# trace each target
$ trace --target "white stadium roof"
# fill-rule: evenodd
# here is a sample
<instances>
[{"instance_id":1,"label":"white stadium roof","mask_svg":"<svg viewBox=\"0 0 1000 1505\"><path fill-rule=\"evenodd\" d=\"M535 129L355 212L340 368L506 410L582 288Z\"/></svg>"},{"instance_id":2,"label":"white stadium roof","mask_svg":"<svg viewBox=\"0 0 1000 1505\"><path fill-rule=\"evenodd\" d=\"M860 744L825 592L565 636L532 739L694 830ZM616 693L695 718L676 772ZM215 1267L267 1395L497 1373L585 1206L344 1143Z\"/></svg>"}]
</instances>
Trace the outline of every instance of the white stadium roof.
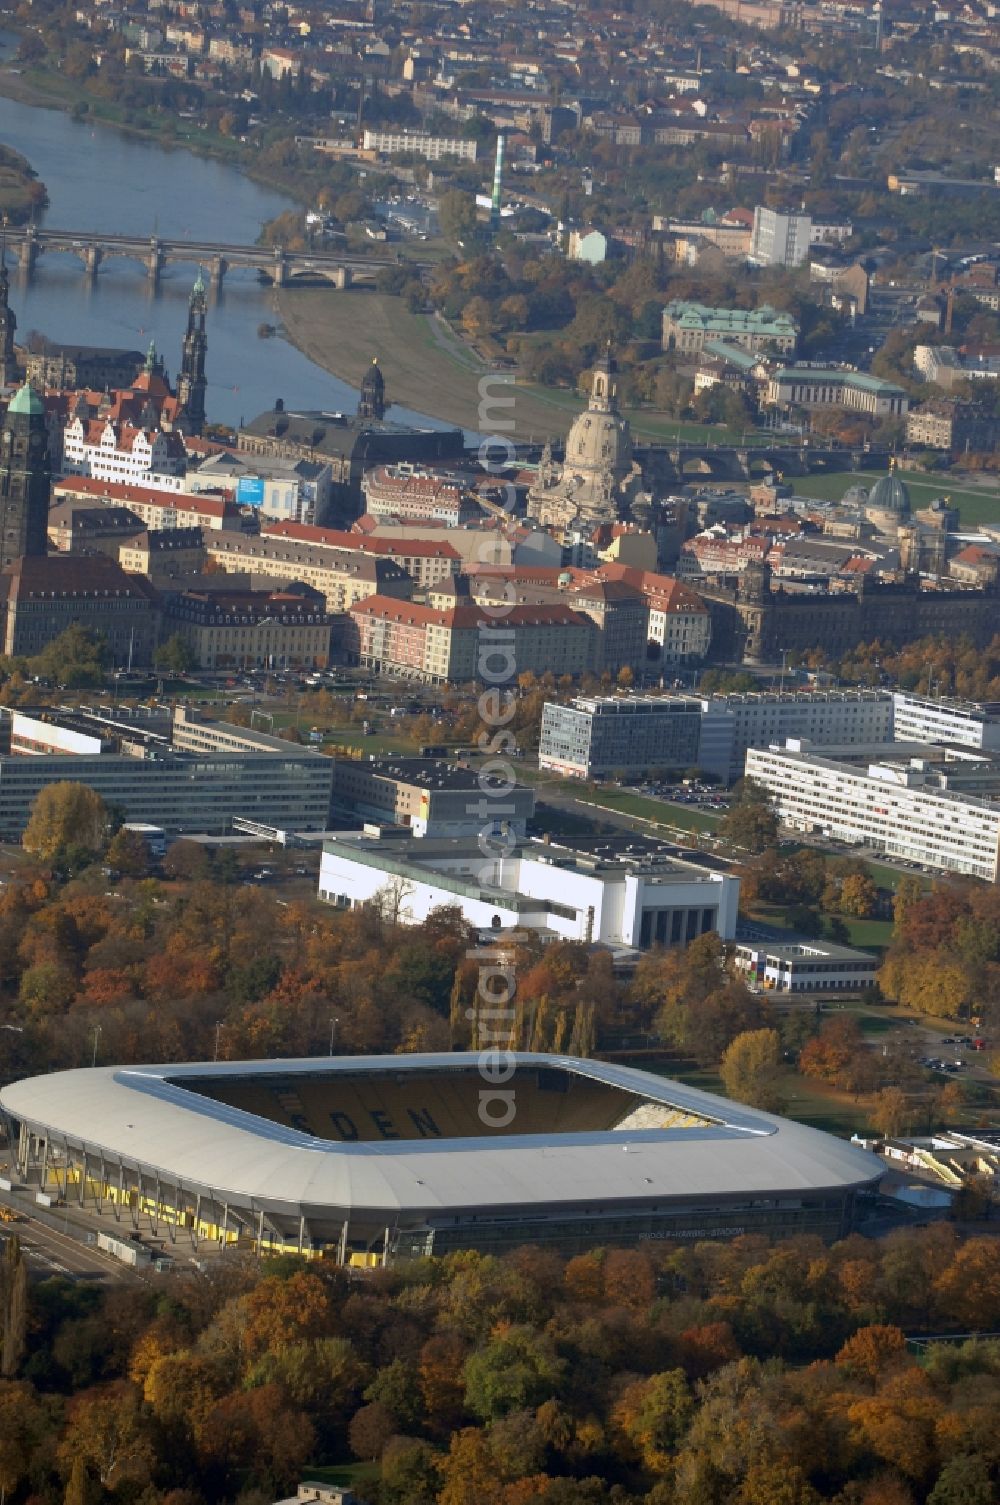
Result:
<instances>
[{"instance_id":1,"label":"white stadium roof","mask_svg":"<svg viewBox=\"0 0 1000 1505\"><path fill-rule=\"evenodd\" d=\"M381 1074L475 1072L479 1055L459 1054L325 1058L80 1069L27 1079L2 1088L0 1105L6 1114L59 1145L152 1173L171 1184L274 1213L316 1215L337 1209L399 1221L504 1208L542 1211L623 1204L845 1193L877 1182L883 1169L877 1158L819 1130L756 1111L638 1069L591 1060L523 1053L515 1056L516 1071L507 1088L517 1092L517 1071L560 1070L711 1122L679 1128L619 1129L564 1133L485 1133L480 1137L342 1142L314 1137L188 1089L209 1081L329 1076L332 1091L338 1075Z\"/></svg>"}]
</instances>

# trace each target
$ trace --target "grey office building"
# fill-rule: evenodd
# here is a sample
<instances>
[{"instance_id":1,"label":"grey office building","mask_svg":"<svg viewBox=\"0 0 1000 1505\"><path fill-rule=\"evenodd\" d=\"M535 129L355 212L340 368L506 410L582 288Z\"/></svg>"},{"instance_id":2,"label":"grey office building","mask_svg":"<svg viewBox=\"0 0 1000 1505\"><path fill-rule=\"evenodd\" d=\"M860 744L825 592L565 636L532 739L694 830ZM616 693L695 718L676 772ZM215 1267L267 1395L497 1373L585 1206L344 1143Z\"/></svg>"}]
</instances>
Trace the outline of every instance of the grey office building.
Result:
<instances>
[{"instance_id":1,"label":"grey office building","mask_svg":"<svg viewBox=\"0 0 1000 1505\"><path fill-rule=\"evenodd\" d=\"M893 696L888 690L824 690L722 694L704 697L694 695L579 697L566 706L547 702L542 715L539 766L573 776L602 779L620 771L625 777L648 775L652 769L677 770L695 766L727 784L742 776L748 749L784 744L787 737L805 738L820 744L850 745L888 739L892 728Z\"/></svg>"},{"instance_id":2,"label":"grey office building","mask_svg":"<svg viewBox=\"0 0 1000 1505\"><path fill-rule=\"evenodd\" d=\"M539 767L582 778L601 778L620 773L626 777L647 774L652 769L681 770L698 764L702 714L700 700L695 697L580 697L565 705L547 702L543 711L539 752Z\"/></svg>"}]
</instances>

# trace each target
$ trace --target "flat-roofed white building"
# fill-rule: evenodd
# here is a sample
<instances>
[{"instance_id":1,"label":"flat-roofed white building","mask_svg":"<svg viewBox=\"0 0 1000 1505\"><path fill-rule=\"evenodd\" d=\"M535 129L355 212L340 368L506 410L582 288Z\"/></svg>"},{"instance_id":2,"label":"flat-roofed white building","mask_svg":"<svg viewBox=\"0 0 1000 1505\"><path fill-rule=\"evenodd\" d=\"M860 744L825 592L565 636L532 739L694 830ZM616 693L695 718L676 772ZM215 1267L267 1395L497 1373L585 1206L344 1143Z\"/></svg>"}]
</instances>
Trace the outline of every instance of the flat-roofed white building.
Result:
<instances>
[{"instance_id":1,"label":"flat-roofed white building","mask_svg":"<svg viewBox=\"0 0 1000 1505\"><path fill-rule=\"evenodd\" d=\"M988 750L1000 750L1000 703L962 701L919 695L912 692L894 692L893 697L893 736L898 741L921 741Z\"/></svg>"},{"instance_id":2,"label":"flat-roofed white building","mask_svg":"<svg viewBox=\"0 0 1000 1505\"><path fill-rule=\"evenodd\" d=\"M452 137L442 137L420 132L366 129L363 134L363 149L389 155L409 153L431 160L452 157L473 162L477 159L478 143L474 138Z\"/></svg>"},{"instance_id":3,"label":"flat-roofed white building","mask_svg":"<svg viewBox=\"0 0 1000 1505\"><path fill-rule=\"evenodd\" d=\"M964 874L996 882L1000 836L1000 770L992 762L918 743L887 744L865 748L811 747L808 743L790 739L787 745L747 751L746 774L769 791L779 820L790 829L865 847L890 858L944 872Z\"/></svg>"},{"instance_id":4,"label":"flat-roofed white building","mask_svg":"<svg viewBox=\"0 0 1000 1505\"><path fill-rule=\"evenodd\" d=\"M717 764L707 751L711 721L727 717L732 723L729 770L730 781L743 775L748 748L784 742L788 737L807 738L815 743L844 745L882 743L892 736L893 700L889 690L853 689L779 692L752 692L715 695L702 701L704 754L697 759L702 768L713 769Z\"/></svg>"},{"instance_id":5,"label":"flat-roofed white building","mask_svg":"<svg viewBox=\"0 0 1000 1505\"><path fill-rule=\"evenodd\" d=\"M506 843L500 830L487 841L414 839L352 832L337 835L325 842L319 877L319 899L343 908L372 903L390 909L394 923L420 924L441 905L457 905L468 923L490 932L521 928L547 932L550 937L627 948L682 947L711 930L730 941L735 935L740 880L696 854L639 836L562 844L538 840Z\"/></svg>"},{"instance_id":6,"label":"flat-roofed white building","mask_svg":"<svg viewBox=\"0 0 1000 1505\"><path fill-rule=\"evenodd\" d=\"M733 952L733 964L755 991L834 993L858 992L874 985L880 959L871 954L829 941L812 939L781 940L774 937L738 940Z\"/></svg>"}]
</instances>

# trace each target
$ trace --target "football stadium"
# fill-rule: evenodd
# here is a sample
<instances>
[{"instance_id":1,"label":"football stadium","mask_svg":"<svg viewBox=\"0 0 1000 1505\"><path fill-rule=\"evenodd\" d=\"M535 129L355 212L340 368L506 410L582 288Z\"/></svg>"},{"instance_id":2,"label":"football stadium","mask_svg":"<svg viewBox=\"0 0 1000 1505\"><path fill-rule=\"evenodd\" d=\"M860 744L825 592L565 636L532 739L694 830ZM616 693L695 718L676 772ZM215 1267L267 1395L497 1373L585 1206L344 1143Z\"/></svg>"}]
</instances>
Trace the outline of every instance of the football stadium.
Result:
<instances>
[{"instance_id":1,"label":"football stadium","mask_svg":"<svg viewBox=\"0 0 1000 1505\"><path fill-rule=\"evenodd\" d=\"M30 1190L95 1212L125 1232L145 1228L202 1241L313 1254L361 1265L468 1248L499 1252L532 1241L573 1253L597 1245L808 1232L835 1239L862 1221L883 1169L875 1157L819 1130L754 1110L632 1067L584 1059L524 1053L498 1057L457 1054L349 1057L79 1069L27 1079L2 1088L0 1105L12 1150L12 1174Z\"/></svg>"}]
</instances>

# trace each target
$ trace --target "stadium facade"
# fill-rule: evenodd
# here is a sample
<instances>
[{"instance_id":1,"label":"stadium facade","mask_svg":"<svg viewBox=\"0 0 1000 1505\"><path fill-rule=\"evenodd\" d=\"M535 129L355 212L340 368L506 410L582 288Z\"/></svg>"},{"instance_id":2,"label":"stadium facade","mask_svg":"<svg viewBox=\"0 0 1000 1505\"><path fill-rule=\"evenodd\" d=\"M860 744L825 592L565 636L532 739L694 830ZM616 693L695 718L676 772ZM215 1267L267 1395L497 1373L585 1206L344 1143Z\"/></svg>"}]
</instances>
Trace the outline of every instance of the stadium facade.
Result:
<instances>
[{"instance_id":1,"label":"stadium facade","mask_svg":"<svg viewBox=\"0 0 1000 1505\"><path fill-rule=\"evenodd\" d=\"M173 1240L240 1242L263 1251L296 1250L361 1265L466 1248L497 1251L536 1242L573 1252L603 1244L809 1232L836 1239L855 1226L883 1171L875 1157L824 1133L625 1066L561 1056L500 1053L498 1057L458 1054L306 1059L81 1069L27 1079L4 1087L0 1097L18 1183L95 1212L122 1230L165 1232Z\"/></svg>"}]
</instances>

